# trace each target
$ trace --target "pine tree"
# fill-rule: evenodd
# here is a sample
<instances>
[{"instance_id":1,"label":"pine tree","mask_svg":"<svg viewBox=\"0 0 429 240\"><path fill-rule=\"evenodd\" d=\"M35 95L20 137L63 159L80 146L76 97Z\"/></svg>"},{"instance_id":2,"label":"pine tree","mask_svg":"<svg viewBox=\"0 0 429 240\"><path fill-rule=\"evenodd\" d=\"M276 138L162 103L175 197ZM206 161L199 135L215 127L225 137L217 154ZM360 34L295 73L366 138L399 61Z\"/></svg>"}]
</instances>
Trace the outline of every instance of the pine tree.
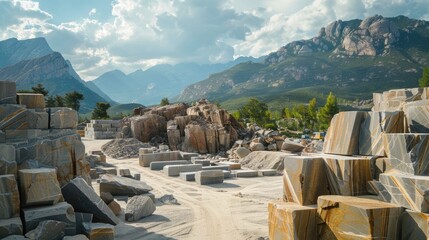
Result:
<instances>
[{"instance_id":1,"label":"pine tree","mask_svg":"<svg viewBox=\"0 0 429 240\"><path fill-rule=\"evenodd\" d=\"M320 110L318 114L318 118L322 129L327 129L333 116L337 113L339 112L339 110L337 100L335 96L331 91L327 98L326 103Z\"/></svg>"},{"instance_id":2,"label":"pine tree","mask_svg":"<svg viewBox=\"0 0 429 240\"><path fill-rule=\"evenodd\" d=\"M65 106L73 109L77 111L79 111L80 105L80 101L84 99L84 97L81 93L74 91L72 92L66 93L65 97L64 98Z\"/></svg>"},{"instance_id":3,"label":"pine tree","mask_svg":"<svg viewBox=\"0 0 429 240\"><path fill-rule=\"evenodd\" d=\"M160 104L161 106L165 106L170 104L169 99L165 97L161 100Z\"/></svg>"},{"instance_id":4,"label":"pine tree","mask_svg":"<svg viewBox=\"0 0 429 240\"><path fill-rule=\"evenodd\" d=\"M97 102L95 107L92 113L92 119L108 119L110 118L107 112L107 111L110 107L110 105L109 103L101 102Z\"/></svg>"},{"instance_id":5,"label":"pine tree","mask_svg":"<svg viewBox=\"0 0 429 240\"><path fill-rule=\"evenodd\" d=\"M55 98L52 96L48 96L46 99L46 107L55 107Z\"/></svg>"},{"instance_id":6,"label":"pine tree","mask_svg":"<svg viewBox=\"0 0 429 240\"><path fill-rule=\"evenodd\" d=\"M429 87L429 67L427 67L423 69L423 73L421 78L419 80L419 86L422 87Z\"/></svg>"},{"instance_id":7,"label":"pine tree","mask_svg":"<svg viewBox=\"0 0 429 240\"><path fill-rule=\"evenodd\" d=\"M35 93L44 94L42 95L47 96L49 92L50 91L46 90L42 84L38 83L35 87L32 87L32 91Z\"/></svg>"},{"instance_id":8,"label":"pine tree","mask_svg":"<svg viewBox=\"0 0 429 240\"><path fill-rule=\"evenodd\" d=\"M65 106L64 102L64 98L62 96L56 95L54 99L55 101L55 107L63 107Z\"/></svg>"}]
</instances>

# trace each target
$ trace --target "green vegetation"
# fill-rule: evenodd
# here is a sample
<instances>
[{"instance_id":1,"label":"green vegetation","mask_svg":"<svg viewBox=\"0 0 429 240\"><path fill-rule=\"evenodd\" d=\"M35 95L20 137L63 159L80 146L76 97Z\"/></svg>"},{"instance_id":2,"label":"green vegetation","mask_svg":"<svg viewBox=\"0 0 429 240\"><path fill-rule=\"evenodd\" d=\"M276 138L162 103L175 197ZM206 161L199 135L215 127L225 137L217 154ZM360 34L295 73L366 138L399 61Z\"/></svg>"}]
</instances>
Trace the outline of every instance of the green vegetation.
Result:
<instances>
[{"instance_id":1,"label":"green vegetation","mask_svg":"<svg viewBox=\"0 0 429 240\"><path fill-rule=\"evenodd\" d=\"M248 120L252 123L255 123L259 125L259 126L263 126L264 124L268 123L269 119L268 107L266 103L261 102L257 99L255 98L251 98L248 103L241 107L238 112L239 112L239 116L244 120Z\"/></svg>"},{"instance_id":2,"label":"green vegetation","mask_svg":"<svg viewBox=\"0 0 429 240\"><path fill-rule=\"evenodd\" d=\"M165 106L170 104L169 99L166 97L162 98L162 99L160 103L160 106Z\"/></svg>"},{"instance_id":3,"label":"green vegetation","mask_svg":"<svg viewBox=\"0 0 429 240\"><path fill-rule=\"evenodd\" d=\"M320 110L318 114L318 117L320 124L321 129L325 130L327 129L332 118L335 114L339 112L339 110L337 100L335 96L334 96L331 92L327 98L326 103Z\"/></svg>"},{"instance_id":4,"label":"green vegetation","mask_svg":"<svg viewBox=\"0 0 429 240\"><path fill-rule=\"evenodd\" d=\"M127 104L120 104L113 106L110 107L107 111L108 115L113 119L122 119L123 117L132 115L133 109L138 108L143 106L143 105L135 103L129 103Z\"/></svg>"},{"instance_id":5,"label":"green vegetation","mask_svg":"<svg viewBox=\"0 0 429 240\"><path fill-rule=\"evenodd\" d=\"M107 111L110 107L110 104L105 102L98 102L92 113L91 119L108 119L110 118L107 112Z\"/></svg>"},{"instance_id":6,"label":"green vegetation","mask_svg":"<svg viewBox=\"0 0 429 240\"><path fill-rule=\"evenodd\" d=\"M80 105L80 101L84 99L84 97L82 94L75 91L67 93L66 93L64 98L65 106L73 109L77 111L79 111Z\"/></svg>"},{"instance_id":7,"label":"green vegetation","mask_svg":"<svg viewBox=\"0 0 429 240\"><path fill-rule=\"evenodd\" d=\"M38 83L36 86L32 87L32 92L35 93L44 94L42 95L47 96L49 92L50 91L46 90L44 86L43 85L43 84Z\"/></svg>"},{"instance_id":8,"label":"green vegetation","mask_svg":"<svg viewBox=\"0 0 429 240\"><path fill-rule=\"evenodd\" d=\"M419 80L419 86L422 87L429 87L429 67L425 67L423 70L423 72L422 76Z\"/></svg>"}]
</instances>

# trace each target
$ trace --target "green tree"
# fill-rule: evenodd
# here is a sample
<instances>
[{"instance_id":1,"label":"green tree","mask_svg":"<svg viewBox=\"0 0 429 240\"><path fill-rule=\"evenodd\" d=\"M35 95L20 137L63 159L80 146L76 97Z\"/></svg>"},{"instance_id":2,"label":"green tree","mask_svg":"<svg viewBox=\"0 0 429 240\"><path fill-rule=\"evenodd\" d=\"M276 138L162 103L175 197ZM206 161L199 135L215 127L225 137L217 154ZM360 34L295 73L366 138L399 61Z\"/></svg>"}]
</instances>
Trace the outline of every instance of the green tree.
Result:
<instances>
[{"instance_id":1,"label":"green tree","mask_svg":"<svg viewBox=\"0 0 429 240\"><path fill-rule=\"evenodd\" d=\"M429 67L427 67L423 69L423 73L421 78L419 80L419 86L422 87L429 87Z\"/></svg>"},{"instance_id":2,"label":"green tree","mask_svg":"<svg viewBox=\"0 0 429 240\"><path fill-rule=\"evenodd\" d=\"M315 126L317 122L317 103L316 98L314 98L310 100L308 106L308 128L314 130Z\"/></svg>"},{"instance_id":3,"label":"green tree","mask_svg":"<svg viewBox=\"0 0 429 240\"><path fill-rule=\"evenodd\" d=\"M320 110L318 114L318 117L321 129L326 130L328 127L332 118L335 114L339 112L338 104L335 95L333 95L331 91L327 98L326 103Z\"/></svg>"},{"instance_id":4,"label":"green tree","mask_svg":"<svg viewBox=\"0 0 429 240\"><path fill-rule=\"evenodd\" d=\"M170 104L169 99L165 97L161 100L160 104L161 106L165 106Z\"/></svg>"},{"instance_id":5,"label":"green tree","mask_svg":"<svg viewBox=\"0 0 429 240\"><path fill-rule=\"evenodd\" d=\"M257 124L260 126L262 126L269 121L268 107L266 103L261 102L255 98L251 98L248 103L247 103L239 109L239 113L241 118L247 118L252 122Z\"/></svg>"},{"instance_id":6,"label":"green tree","mask_svg":"<svg viewBox=\"0 0 429 240\"><path fill-rule=\"evenodd\" d=\"M52 96L48 96L46 99L46 107L55 107L55 98Z\"/></svg>"},{"instance_id":7,"label":"green tree","mask_svg":"<svg viewBox=\"0 0 429 240\"><path fill-rule=\"evenodd\" d=\"M64 97L57 95L56 95L54 99L55 103L55 107L63 107L65 106L64 101Z\"/></svg>"},{"instance_id":8,"label":"green tree","mask_svg":"<svg viewBox=\"0 0 429 240\"><path fill-rule=\"evenodd\" d=\"M72 92L66 93L64 100L65 106L73 109L77 111L79 111L80 105L80 101L84 99L84 97L81 93L74 91Z\"/></svg>"},{"instance_id":9,"label":"green tree","mask_svg":"<svg viewBox=\"0 0 429 240\"><path fill-rule=\"evenodd\" d=\"M97 102L95 107L92 113L92 119L108 119L110 118L107 112L107 111L110 107L110 104L105 102Z\"/></svg>"},{"instance_id":10,"label":"green tree","mask_svg":"<svg viewBox=\"0 0 429 240\"><path fill-rule=\"evenodd\" d=\"M38 83L36 86L32 87L32 91L35 93L44 94L42 95L47 96L49 92L50 91L46 90L42 84Z\"/></svg>"}]
</instances>

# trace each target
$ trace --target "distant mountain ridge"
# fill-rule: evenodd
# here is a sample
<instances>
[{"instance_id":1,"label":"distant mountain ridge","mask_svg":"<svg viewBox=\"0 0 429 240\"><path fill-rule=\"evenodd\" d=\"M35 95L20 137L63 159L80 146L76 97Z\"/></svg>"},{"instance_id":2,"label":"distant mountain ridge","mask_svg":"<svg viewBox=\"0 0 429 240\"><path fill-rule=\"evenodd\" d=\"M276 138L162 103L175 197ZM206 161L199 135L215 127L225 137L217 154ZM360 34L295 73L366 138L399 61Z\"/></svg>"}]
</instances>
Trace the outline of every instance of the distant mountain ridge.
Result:
<instances>
[{"instance_id":1,"label":"distant mountain ridge","mask_svg":"<svg viewBox=\"0 0 429 240\"><path fill-rule=\"evenodd\" d=\"M277 51L269 54L263 63L242 63L220 73L214 74L205 80L191 85L183 91L177 100L188 102L201 98L206 98L219 101L224 107L235 109L250 97L257 97L275 106L292 105L298 103L307 102L314 96L321 102L331 90L344 100L368 99L372 98L372 92L382 91L392 88L413 87L417 86L417 81L420 77L422 68L429 65L429 21L410 19L403 16L387 18L377 15L363 20L336 21L321 29L318 35L310 39L291 42L282 47Z\"/></svg>"},{"instance_id":2,"label":"distant mountain ridge","mask_svg":"<svg viewBox=\"0 0 429 240\"><path fill-rule=\"evenodd\" d=\"M95 86L88 87L86 83L79 76L75 71L69 61L65 60L61 54L52 50L44 38L35 38L26 40L8 39L0 42L0 79L12 81L16 82L18 90L28 90L39 83L43 84L45 88L49 91L49 95L63 95L68 92L75 91L82 93L85 99L81 102L81 113L90 112L95 106L96 102L108 102L115 103L103 93Z\"/></svg>"},{"instance_id":3,"label":"distant mountain ridge","mask_svg":"<svg viewBox=\"0 0 429 240\"><path fill-rule=\"evenodd\" d=\"M248 61L261 62L266 58L241 57L233 61L223 64L207 64L185 63L174 65L165 64L157 65L146 70L138 70L127 75L119 70L110 71L103 74L93 81L96 86L117 102L126 103L130 102L139 103L146 105L158 104L162 98L166 97L171 99L179 94L188 85L206 78L211 74L222 71L239 63Z\"/></svg>"}]
</instances>

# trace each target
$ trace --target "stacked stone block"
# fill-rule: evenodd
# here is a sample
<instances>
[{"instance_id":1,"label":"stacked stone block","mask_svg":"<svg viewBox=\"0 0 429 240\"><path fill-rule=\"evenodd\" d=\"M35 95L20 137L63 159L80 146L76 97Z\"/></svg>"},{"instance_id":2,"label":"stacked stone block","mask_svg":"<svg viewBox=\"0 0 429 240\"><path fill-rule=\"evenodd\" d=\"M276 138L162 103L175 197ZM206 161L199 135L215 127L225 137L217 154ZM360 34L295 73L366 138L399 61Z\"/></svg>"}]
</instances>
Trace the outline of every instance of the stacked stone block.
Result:
<instances>
[{"instance_id":1,"label":"stacked stone block","mask_svg":"<svg viewBox=\"0 0 429 240\"><path fill-rule=\"evenodd\" d=\"M112 139L116 138L117 134L121 132L121 124L120 120L91 120L87 125L85 128L85 136L86 138L97 139Z\"/></svg>"}]
</instances>

